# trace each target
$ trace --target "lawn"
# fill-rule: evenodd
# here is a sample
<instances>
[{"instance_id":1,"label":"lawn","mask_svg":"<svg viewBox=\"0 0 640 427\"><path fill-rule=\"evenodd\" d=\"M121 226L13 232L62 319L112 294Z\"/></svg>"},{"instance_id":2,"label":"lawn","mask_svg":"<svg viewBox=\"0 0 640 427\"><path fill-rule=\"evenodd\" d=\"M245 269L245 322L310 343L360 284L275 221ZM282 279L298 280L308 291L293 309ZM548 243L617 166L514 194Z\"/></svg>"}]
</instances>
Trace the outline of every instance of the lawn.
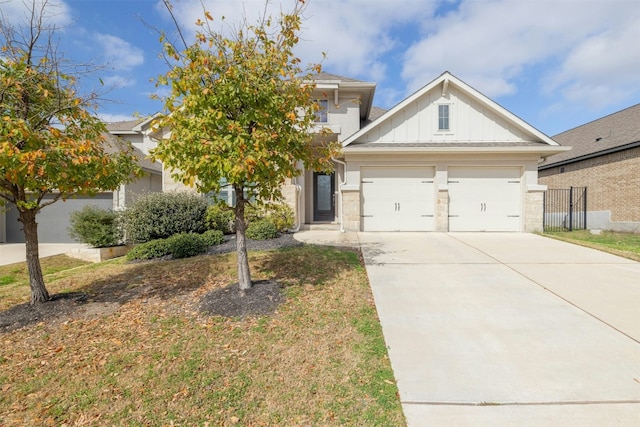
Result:
<instances>
[{"instance_id":1,"label":"lawn","mask_svg":"<svg viewBox=\"0 0 640 427\"><path fill-rule=\"evenodd\" d=\"M0 335L0 426L46 425L211 426L321 425L396 426L405 424L365 270L357 252L308 246L250 253L253 280L276 280L282 284L286 300L273 314L259 317L231 318L207 315L199 311L200 298L235 281L235 255L201 256L188 259L134 263L118 260L61 270L47 277L47 285L52 294L63 292L86 297L73 302L72 311ZM28 300L28 286L22 278L0 287L0 311ZM0 276L9 276L17 264L1 271Z\"/></svg>"},{"instance_id":2,"label":"lawn","mask_svg":"<svg viewBox=\"0 0 640 427\"><path fill-rule=\"evenodd\" d=\"M599 234L593 234L588 230L575 230L577 231L557 232L545 232L544 235L577 244L597 249L637 261L640 261L640 234L603 231Z\"/></svg>"}]
</instances>

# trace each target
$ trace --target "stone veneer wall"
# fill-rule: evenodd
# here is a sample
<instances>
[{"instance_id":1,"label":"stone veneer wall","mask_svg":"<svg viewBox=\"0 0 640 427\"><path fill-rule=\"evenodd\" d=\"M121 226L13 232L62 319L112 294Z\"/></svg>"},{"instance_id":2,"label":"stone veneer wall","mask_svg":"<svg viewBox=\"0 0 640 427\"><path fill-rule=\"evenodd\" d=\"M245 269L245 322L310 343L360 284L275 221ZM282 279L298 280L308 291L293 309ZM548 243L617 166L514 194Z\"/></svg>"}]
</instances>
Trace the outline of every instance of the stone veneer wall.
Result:
<instances>
[{"instance_id":1,"label":"stone veneer wall","mask_svg":"<svg viewBox=\"0 0 640 427\"><path fill-rule=\"evenodd\" d=\"M445 232L449 231L449 198L447 190L439 190L437 194L436 207L435 211L436 219L435 230L438 232Z\"/></svg>"},{"instance_id":2,"label":"stone veneer wall","mask_svg":"<svg viewBox=\"0 0 640 427\"><path fill-rule=\"evenodd\" d=\"M350 191L343 191L342 197L343 209L342 215L343 219L343 228L347 231L360 231L360 191L356 190Z\"/></svg>"},{"instance_id":3,"label":"stone veneer wall","mask_svg":"<svg viewBox=\"0 0 640 427\"><path fill-rule=\"evenodd\" d=\"M299 218L299 206L297 202L297 190L295 184L288 183L282 186L282 194L284 198L284 202L291 208L294 214L294 226L300 222L304 223L304 218Z\"/></svg>"},{"instance_id":4,"label":"stone veneer wall","mask_svg":"<svg viewBox=\"0 0 640 427\"><path fill-rule=\"evenodd\" d=\"M544 191L530 191L525 194L524 219L524 232L543 232L544 201Z\"/></svg>"}]
</instances>

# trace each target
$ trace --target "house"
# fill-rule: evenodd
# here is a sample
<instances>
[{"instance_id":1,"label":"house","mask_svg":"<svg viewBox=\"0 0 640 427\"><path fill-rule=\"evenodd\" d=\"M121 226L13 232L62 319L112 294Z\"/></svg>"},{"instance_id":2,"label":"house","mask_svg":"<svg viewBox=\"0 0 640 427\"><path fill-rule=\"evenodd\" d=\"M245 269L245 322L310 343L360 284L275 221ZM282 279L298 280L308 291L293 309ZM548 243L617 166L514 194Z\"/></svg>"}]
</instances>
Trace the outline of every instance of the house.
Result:
<instances>
[{"instance_id":1,"label":"house","mask_svg":"<svg viewBox=\"0 0 640 427\"><path fill-rule=\"evenodd\" d=\"M573 147L571 151L552 155L539 165L539 181L551 188L587 187L587 228L634 232L640 232L640 103L628 108L556 135L553 139L562 145L569 145Z\"/></svg>"},{"instance_id":2,"label":"house","mask_svg":"<svg viewBox=\"0 0 640 427\"><path fill-rule=\"evenodd\" d=\"M70 214L88 205L94 205L105 209L120 210L138 193L162 190L161 180L162 170L160 163L150 161L147 156L154 142L142 134L150 119L110 124L106 125L109 132L104 135L107 141L107 152L116 152L122 143L120 137L131 142L139 164L144 173L142 177L113 191L101 192L94 196L88 196L80 195L70 198L65 201L60 200L42 209L37 217L39 243L61 243L76 242L68 233ZM0 243L23 243L25 239L21 224L18 220L18 211L8 203L4 208L0 208Z\"/></svg>"},{"instance_id":3,"label":"house","mask_svg":"<svg viewBox=\"0 0 640 427\"><path fill-rule=\"evenodd\" d=\"M316 89L314 95L324 112L318 115L317 126L329 128L332 138L342 144L342 155L334 160L335 170L330 174L306 171L285 189L286 200L293 207L299 222L311 226L315 224L330 224L347 231L503 231L530 232L542 230L544 186L538 183L538 163L542 158L568 150L448 72L446 72L386 112L372 108L372 101L376 85L325 73L315 76Z\"/></svg>"}]
</instances>

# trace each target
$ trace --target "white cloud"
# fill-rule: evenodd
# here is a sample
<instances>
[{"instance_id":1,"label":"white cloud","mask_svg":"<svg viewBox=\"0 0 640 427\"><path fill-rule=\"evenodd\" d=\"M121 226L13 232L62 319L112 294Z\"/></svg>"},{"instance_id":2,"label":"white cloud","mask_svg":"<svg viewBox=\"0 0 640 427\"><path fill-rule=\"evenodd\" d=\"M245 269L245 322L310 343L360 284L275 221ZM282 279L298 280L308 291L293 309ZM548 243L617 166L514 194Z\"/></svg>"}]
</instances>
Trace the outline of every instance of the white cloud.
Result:
<instances>
[{"instance_id":1,"label":"white cloud","mask_svg":"<svg viewBox=\"0 0 640 427\"><path fill-rule=\"evenodd\" d=\"M136 80L132 78L118 75L114 75L112 76L106 77L102 79L105 87L109 88L120 89L128 87L132 87L136 85Z\"/></svg>"},{"instance_id":2,"label":"white cloud","mask_svg":"<svg viewBox=\"0 0 640 427\"><path fill-rule=\"evenodd\" d=\"M484 2L467 0L460 3L458 9L436 20L429 32L405 52L402 76L408 84L408 93L423 85L447 69L490 97L514 94L518 91L517 85L529 67L547 67L542 80L534 82L541 91L559 91L570 100L601 104L619 100L622 93L640 89L640 51L637 47L640 31L637 24L640 20L640 8L636 1L620 0L579 1L561 0L555 2L498 0Z\"/></svg>"},{"instance_id":3,"label":"white cloud","mask_svg":"<svg viewBox=\"0 0 640 427\"><path fill-rule=\"evenodd\" d=\"M113 68L117 70L129 70L144 63L144 51L132 45L128 42L116 36L98 33L95 36L96 41L101 47L103 54Z\"/></svg>"},{"instance_id":4,"label":"white cloud","mask_svg":"<svg viewBox=\"0 0 640 427\"><path fill-rule=\"evenodd\" d=\"M401 40L394 35L394 30L402 30L404 26L429 19L436 6L436 2L425 2L416 0L375 1L355 0L311 0L304 12L300 42L297 47L296 52L305 63L321 63L327 71L365 80L380 81L384 79L387 73L384 56L396 49L402 49ZM224 15L227 27L242 21L244 13L249 23L255 23L264 10L265 0L246 0L242 3L234 1L215 0L206 2L206 8L214 17L213 28L218 30L222 28L219 18ZM193 38L196 20L204 17L200 1L185 0L176 2L173 11L190 45ZM276 17L281 10L286 11L291 10L296 1L276 1L270 3L268 14ZM160 1L157 6L161 11L164 7ZM327 58L323 61L322 52L327 53Z\"/></svg>"},{"instance_id":5,"label":"white cloud","mask_svg":"<svg viewBox=\"0 0 640 427\"><path fill-rule=\"evenodd\" d=\"M28 28L28 25L30 21L32 2L23 0L0 0L1 10L2 15L12 24ZM69 6L63 1L49 0L44 8L43 19L45 26L49 27L54 26L59 29L72 23L72 19ZM35 0L35 11L42 11L43 0Z\"/></svg>"}]
</instances>

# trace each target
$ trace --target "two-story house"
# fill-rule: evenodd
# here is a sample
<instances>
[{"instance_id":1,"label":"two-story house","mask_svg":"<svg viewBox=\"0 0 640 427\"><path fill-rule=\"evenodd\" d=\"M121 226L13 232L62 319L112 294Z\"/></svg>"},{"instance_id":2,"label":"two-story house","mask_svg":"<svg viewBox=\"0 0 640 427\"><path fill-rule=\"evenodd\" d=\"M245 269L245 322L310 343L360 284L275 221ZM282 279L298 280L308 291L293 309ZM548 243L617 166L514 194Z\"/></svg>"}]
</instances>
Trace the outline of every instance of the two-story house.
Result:
<instances>
[{"instance_id":1,"label":"two-story house","mask_svg":"<svg viewBox=\"0 0 640 427\"><path fill-rule=\"evenodd\" d=\"M330 174L306 171L289 185L285 192L288 203L294 208L298 222L302 224L333 224L343 230L364 231L506 231L529 232L542 230L544 186L538 184L537 166L540 159L567 149L446 71L437 78L386 112L371 106L376 85L325 73L317 75L314 96L322 108L317 117L317 127L329 128L331 137L343 144L342 154L334 160L336 170Z\"/></svg>"}]
</instances>

